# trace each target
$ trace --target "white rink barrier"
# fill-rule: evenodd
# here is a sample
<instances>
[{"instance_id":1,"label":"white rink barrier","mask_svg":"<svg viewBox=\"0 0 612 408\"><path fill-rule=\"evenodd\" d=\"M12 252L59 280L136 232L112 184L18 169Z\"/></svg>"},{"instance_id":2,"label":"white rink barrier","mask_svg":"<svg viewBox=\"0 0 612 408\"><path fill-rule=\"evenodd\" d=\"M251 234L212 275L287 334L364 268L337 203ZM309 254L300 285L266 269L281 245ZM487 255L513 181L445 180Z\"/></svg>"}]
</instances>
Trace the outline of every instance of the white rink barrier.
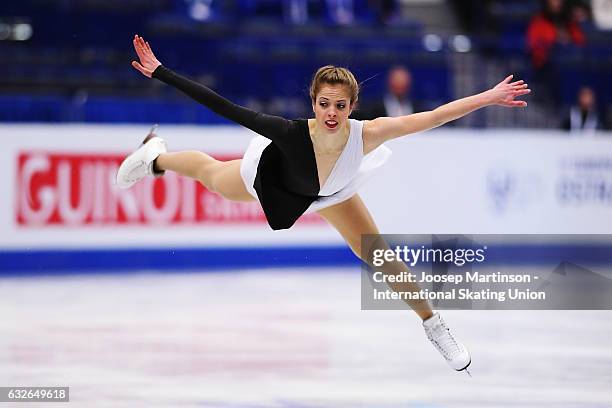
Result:
<instances>
[{"instance_id":1,"label":"white rink barrier","mask_svg":"<svg viewBox=\"0 0 612 408\"><path fill-rule=\"evenodd\" d=\"M245 258L268 251L290 251L303 252L336 249L329 257L347 262L352 259L338 234L315 215L307 215L288 231L271 231L257 203L230 203L209 192L196 182L170 174L158 180L146 180L130 190L119 190L113 184L114 174L123 156L136 146L148 131L145 126L51 125L0 125L1 148L0 256L4 256L4 271L19 264L19 257L25 254L79 251L137 251L177 249L226 251L232 258L239 249ZM594 137L582 137L559 132L471 130L440 129L389 142L394 156L360 192L382 233L413 234L450 233L527 234L604 234L612 232L612 135L603 133ZM240 127L161 126L157 132L166 139L170 150L199 149L221 159L240 158L253 133ZM304 256L293 264L312 263L312 257Z\"/></svg>"}]
</instances>

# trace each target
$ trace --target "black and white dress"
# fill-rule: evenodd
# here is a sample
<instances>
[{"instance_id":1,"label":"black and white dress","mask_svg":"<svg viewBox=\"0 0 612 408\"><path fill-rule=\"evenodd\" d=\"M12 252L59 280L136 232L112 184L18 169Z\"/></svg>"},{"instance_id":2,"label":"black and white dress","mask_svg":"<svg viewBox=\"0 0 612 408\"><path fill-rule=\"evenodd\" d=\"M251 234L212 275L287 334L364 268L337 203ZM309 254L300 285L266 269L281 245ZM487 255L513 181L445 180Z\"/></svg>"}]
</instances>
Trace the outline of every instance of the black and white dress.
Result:
<instances>
[{"instance_id":1,"label":"black and white dress","mask_svg":"<svg viewBox=\"0 0 612 408\"><path fill-rule=\"evenodd\" d=\"M252 139L242 160L240 172L248 192L259 200L271 228L275 230L290 228L302 214L322 209L344 201L352 197L374 171L387 161L392 151L385 146L381 146L366 155L363 154L363 122L351 119L349 136L346 144L324 185L320 187L315 154L306 119L289 120L276 116L259 113L235 104L222 97L206 87L179 75L160 65L153 73L153 77L175 87L222 116L252 130L260 135Z\"/></svg>"}]
</instances>

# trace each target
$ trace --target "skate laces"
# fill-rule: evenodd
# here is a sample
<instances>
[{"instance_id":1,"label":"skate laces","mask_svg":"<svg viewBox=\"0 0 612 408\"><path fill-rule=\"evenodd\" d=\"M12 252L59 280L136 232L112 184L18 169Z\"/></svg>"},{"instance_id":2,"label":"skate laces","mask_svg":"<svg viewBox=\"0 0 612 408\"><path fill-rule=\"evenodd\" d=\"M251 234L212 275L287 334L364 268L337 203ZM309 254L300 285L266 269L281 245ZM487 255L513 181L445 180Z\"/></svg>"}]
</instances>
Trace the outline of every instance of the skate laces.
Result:
<instances>
[{"instance_id":1,"label":"skate laces","mask_svg":"<svg viewBox=\"0 0 612 408\"><path fill-rule=\"evenodd\" d=\"M131 182L132 181L136 181L143 177L142 170L143 167L146 167L147 163L143 160L140 160L137 165L133 165L135 166L126 174L126 178Z\"/></svg>"},{"instance_id":2,"label":"skate laces","mask_svg":"<svg viewBox=\"0 0 612 408\"><path fill-rule=\"evenodd\" d=\"M442 319L431 329L430 339L442 354L448 359L452 359L457 354L461 353L461 348Z\"/></svg>"}]
</instances>

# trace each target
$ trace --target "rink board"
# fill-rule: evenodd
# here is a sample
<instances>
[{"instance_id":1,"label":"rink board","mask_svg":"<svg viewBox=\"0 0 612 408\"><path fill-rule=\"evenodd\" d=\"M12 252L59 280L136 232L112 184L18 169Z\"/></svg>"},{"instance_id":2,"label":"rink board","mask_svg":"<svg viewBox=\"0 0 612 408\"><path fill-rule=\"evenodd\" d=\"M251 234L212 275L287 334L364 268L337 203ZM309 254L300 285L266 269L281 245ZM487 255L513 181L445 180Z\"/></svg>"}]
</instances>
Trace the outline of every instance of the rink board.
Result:
<instances>
[{"instance_id":1,"label":"rink board","mask_svg":"<svg viewBox=\"0 0 612 408\"><path fill-rule=\"evenodd\" d=\"M195 182L171 174L159 180L148 180L125 192L113 186L113 177L121 158L137 145L148 130L145 126L59 125L0 125L4 145L0 155L0 192L4 198L0 203L0 272L41 268L45 263L51 269L75 270L75 265L88 270L147 267L154 258L161 268L211 268L225 264L231 267L260 267L309 265L347 265L352 261L340 236L315 214L306 216L288 231L271 231L257 203L229 203ZM360 192L382 233L606 234L612 232L612 139L606 133L595 137L579 137L557 132L485 130L477 132L442 129L389 142L394 155ZM158 130L172 150L198 149L224 160L240 158L254 133L242 128L227 126L164 126ZM567 244L575 243L573 237L566 237ZM254 255L241 256L251 249Z\"/></svg>"}]
</instances>

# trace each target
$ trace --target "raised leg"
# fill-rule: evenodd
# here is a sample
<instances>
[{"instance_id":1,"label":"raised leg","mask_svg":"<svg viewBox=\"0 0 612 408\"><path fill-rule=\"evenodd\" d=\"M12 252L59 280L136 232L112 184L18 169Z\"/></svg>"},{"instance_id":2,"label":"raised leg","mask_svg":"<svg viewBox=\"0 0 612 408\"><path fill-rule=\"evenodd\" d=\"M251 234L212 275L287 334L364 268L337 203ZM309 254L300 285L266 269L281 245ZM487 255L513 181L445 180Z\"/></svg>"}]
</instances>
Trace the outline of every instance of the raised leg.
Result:
<instances>
[{"instance_id":1,"label":"raised leg","mask_svg":"<svg viewBox=\"0 0 612 408\"><path fill-rule=\"evenodd\" d=\"M365 262L372 266L372 261L368 255L371 254L373 249L388 249L387 244L381 239L374 244L377 248L362 248L362 243L361 236L367 234L379 234L378 229L366 206L357 194L348 200L333 206L321 210L317 212L336 229L342 236L355 254ZM424 300L420 301L410 301L406 303L424 320L430 318L433 314L431 307L427 301ZM378 270L387 274L396 275L403 271L408 271L408 267L403 262L395 262L393 263L386 263L383 271L379 266ZM390 283L389 286L396 291L417 291L421 288L415 283Z\"/></svg>"},{"instance_id":2,"label":"raised leg","mask_svg":"<svg viewBox=\"0 0 612 408\"><path fill-rule=\"evenodd\" d=\"M155 169L173 171L181 175L195 179L201 183L209 190L217 193L227 199L235 201L253 201L255 198L247 191L240 173L240 168L241 160L221 161L215 159L207 154L197 151L182 151L180 152L165 153L158 156L155 162Z\"/></svg>"}]
</instances>

